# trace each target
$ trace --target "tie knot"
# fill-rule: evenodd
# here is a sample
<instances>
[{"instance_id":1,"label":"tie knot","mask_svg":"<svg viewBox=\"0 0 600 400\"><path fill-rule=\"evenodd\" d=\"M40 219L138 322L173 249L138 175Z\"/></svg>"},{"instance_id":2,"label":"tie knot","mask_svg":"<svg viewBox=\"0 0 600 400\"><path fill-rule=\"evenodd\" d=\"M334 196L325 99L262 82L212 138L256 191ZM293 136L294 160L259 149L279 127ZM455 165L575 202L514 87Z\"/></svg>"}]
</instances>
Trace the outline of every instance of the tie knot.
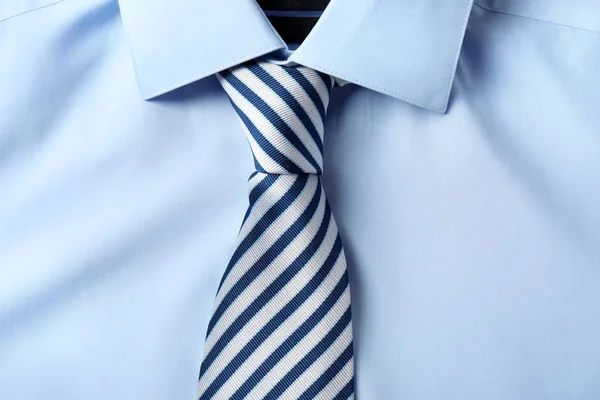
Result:
<instances>
[{"instance_id":1,"label":"tie knot","mask_svg":"<svg viewBox=\"0 0 600 400\"><path fill-rule=\"evenodd\" d=\"M252 150L257 171L271 174L322 174L323 142L324 121L331 91L334 81L330 76L303 66L285 66L263 61L250 61L219 73L218 78L228 95L234 108L242 122Z\"/></svg>"}]
</instances>

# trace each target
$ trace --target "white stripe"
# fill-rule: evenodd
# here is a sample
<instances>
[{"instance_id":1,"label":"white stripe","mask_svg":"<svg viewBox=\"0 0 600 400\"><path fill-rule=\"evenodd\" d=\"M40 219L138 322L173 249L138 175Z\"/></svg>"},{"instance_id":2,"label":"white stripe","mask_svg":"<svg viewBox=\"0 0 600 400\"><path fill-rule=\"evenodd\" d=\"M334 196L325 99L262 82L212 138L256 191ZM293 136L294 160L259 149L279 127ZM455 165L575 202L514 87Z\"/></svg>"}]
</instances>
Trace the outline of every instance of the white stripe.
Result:
<instances>
[{"instance_id":1,"label":"white stripe","mask_svg":"<svg viewBox=\"0 0 600 400\"><path fill-rule=\"evenodd\" d=\"M236 241L236 248L246 237L251 231L259 220L265 215L267 211L285 195L291 188L295 180L295 176L288 175L290 176L279 176L276 182L273 183L256 201L246 221L241 228Z\"/></svg>"},{"instance_id":2,"label":"white stripe","mask_svg":"<svg viewBox=\"0 0 600 400\"><path fill-rule=\"evenodd\" d=\"M327 400L336 399L336 395L345 387L352 378L354 374L354 367L353 358L351 358L344 366L339 372L329 383L315 398L315 400Z\"/></svg>"},{"instance_id":3,"label":"white stripe","mask_svg":"<svg viewBox=\"0 0 600 400\"><path fill-rule=\"evenodd\" d=\"M248 270L274 243L298 218L306 208L315 194L317 187L320 183L316 176L311 176L299 197L281 214L277 218L265 232L240 259L234 266L223 284L216 297L215 308L220 304L224 297L231 289L235 284ZM206 340L205 349L206 355L219 337L214 329ZM285 177L282 176L275 185ZM296 176L289 176L293 179Z\"/></svg>"},{"instance_id":4,"label":"white stripe","mask_svg":"<svg viewBox=\"0 0 600 400\"><path fill-rule=\"evenodd\" d=\"M221 318L214 327L211 336L214 334L216 338L220 337L231 324L262 292L270 284L296 259L314 237L324 216L325 206L325 197L322 193L319 205L315 213L309 223L303 230L271 264L229 305L228 310ZM292 297L291 292L282 290L276 296L284 299L288 299ZM210 351L213 342L211 339L211 347L206 349ZM298 288L298 292L304 285Z\"/></svg>"},{"instance_id":5,"label":"white stripe","mask_svg":"<svg viewBox=\"0 0 600 400\"><path fill-rule=\"evenodd\" d=\"M344 298L340 298L334 306L314 328L269 372L264 376L258 384L247 397L250 399L262 397L272 389L314 346L322 340L325 335L329 332L342 316L347 308ZM341 302L345 304L337 304Z\"/></svg>"},{"instance_id":6,"label":"white stripe","mask_svg":"<svg viewBox=\"0 0 600 400\"><path fill-rule=\"evenodd\" d=\"M352 325L350 322L341 334L323 354L300 376L292 383L282 395L279 399L284 399L295 400L322 375L335 361L344 351L352 341Z\"/></svg>"},{"instance_id":7,"label":"white stripe","mask_svg":"<svg viewBox=\"0 0 600 400\"><path fill-rule=\"evenodd\" d=\"M196 395L196 400L199 400L203 392L204 392L203 387L202 385L201 387L201 381L198 382L198 383Z\"/></svg>"},{"instance_id":8,"label":"white stripe","mask_svg":"<svg viewBox=\"0 0 600 400\"><path fill-rule=\"evenodd\" d=\"M221 79L221 83L232 101L251 121L266 139L281 153L301 168L308 173L316 173L315 169L303 155L290 143L288 139L277 130L273 125L255 106L224 79ZM285 173L289 172L277 163L261 149L251 133L245 128L244 130L250 143L254 156L267 172L272 173Z\"/></svg>"},{"instance_id":9,"label":"white stripe","mask_svg":"<svg viewBox=\"0 0 600 400\"><path fill-rule=\"evenodd\" d=\"M262 173L258 173L248 180L248 192L250 193L261 181L267 177L267 174Z\"/></svg>"},{"instance_id":10,"label":"white stripe","mask_svg":"<svg viewBox=\"0 0 600 400\"><path fill-rule=\"evenodd\" d=\"M279 81L284 87L290 91L306 112L322 140L323 137L324 127L324 122L315 104L301 85L287 73L282 70L281 68L270 63L261 63L260 65L273 77Z\"/></svg>"},{"instance_id":11,"label":"white stripe","mask_svg":"<svg viewBox=\"0 0 600 400\"><path fill-rule=\"evenodd\" d=\"M303 323L307 320L323 302L343 274L343 269L338 275L334 273L330 274L308 299L279 327L275 330L269 338L259 346L256 350L235 373L235 379L230 381L221 389L223 393L217 398L229 398L265 360L272 353ZM265 322L270 320L299 292L303 289L314 276L319 268L323 265L332 248L337 236L336 232L331 229L335 227L330 223L328 233L320 250L294 278L250 321L247 326L239 332L236 338L240 344L245 344ZM234 354L240 351L236 348L230 349L229 347L224 350ZM336 280L333 286L326 284L332 280ZM228 359L224 358L224 362L229 363ZM305 347L299 351L307 351ZM251 394L248 398L255 398Z\"/></svg>"},{"instance_id":12,"label":"white stripe","mask_svg":"<svg viewBox=\"0 0 600 400\"><path fill-rule=\"evenodd\" d=\"M277 93L268 85L246 68L243 67L238 69L233 69L233 74L264 100L267 104L291 129L301 141L318 164L322 166L322 155L319 149L307 130L297 115ZM273 136L273 140L282 134L263 116L259 126L267 128L266 130L260 129L269 141ZM263 125L263 121L267 121L267 125ZM273 126L274 132L269 128ZM267 136L265 132L270 132ZM277 81L279 78L274 77ZM298 150L295 151L300 154Z\"/></svg>"},{"instance_id":13,"label":"white stripe","mask_svg":"<svg viewBox=\"0 0 600 400\"><path fill-rule=\"evenodd\" d=\"M267 171L277 171L282 169L278 162L272 159L258 144L247 128L244 122L238 117L241 125L246 136L248 140L253 154L263 168ZM221 75L217 74L217 76L226 93L230 96L230 93L236 92L235 90Z\"/></svg>"},{"instance_id":14,"label":"white stripe","mask_svg":"<svg viewBox=\"0 0 600 400\"><path fill-rule=\"evenodd\" d=\"M267 154L264 150L256 141L253 135L249 131L247 127L240 117L239 121L245 134L248 141L253 155L260 165L265 171L275 171L282 170L281 165Z\"/></svg>"},{"instance_id":15,"label":"white stripe","mask_svg":"<svg viewBox=\"0 0 600 400\"><path fill-rule=\"evenodd\" d=\"M315 89L319 95L323 103L325 110L327 110L328 105L330 96L329 91L329 87L327 87L317 72L311 69L307 68L298 68L298 71L304 75L306 79L310 82Z\"/></svg>"}]
</instances>

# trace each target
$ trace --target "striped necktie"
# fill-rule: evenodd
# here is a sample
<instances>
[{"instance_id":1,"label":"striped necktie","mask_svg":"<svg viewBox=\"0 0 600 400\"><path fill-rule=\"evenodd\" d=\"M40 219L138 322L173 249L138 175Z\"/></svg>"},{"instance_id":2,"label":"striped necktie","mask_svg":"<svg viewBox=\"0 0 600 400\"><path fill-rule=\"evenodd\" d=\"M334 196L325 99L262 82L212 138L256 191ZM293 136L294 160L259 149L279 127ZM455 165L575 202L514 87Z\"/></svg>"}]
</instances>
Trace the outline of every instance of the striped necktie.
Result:
<instances>
[{"instance_id":1,"label":"striped necktie","mask_svg":"<svg viewBox=\"0 0 600 400\"><path fill-rule=\"evenodd\" d=\"M218 73L218 77L240 119L253 153L256 170L249 178L249 205L240 230L235 251L220 282L211 319L208 326L197 394L197 399L348 399L354 396L353 345L348 274L340 237L321 184L324 120L334 79L327 75L302 66L284 66L262 61L252 61Z\"/></svg>"}]
</instances>

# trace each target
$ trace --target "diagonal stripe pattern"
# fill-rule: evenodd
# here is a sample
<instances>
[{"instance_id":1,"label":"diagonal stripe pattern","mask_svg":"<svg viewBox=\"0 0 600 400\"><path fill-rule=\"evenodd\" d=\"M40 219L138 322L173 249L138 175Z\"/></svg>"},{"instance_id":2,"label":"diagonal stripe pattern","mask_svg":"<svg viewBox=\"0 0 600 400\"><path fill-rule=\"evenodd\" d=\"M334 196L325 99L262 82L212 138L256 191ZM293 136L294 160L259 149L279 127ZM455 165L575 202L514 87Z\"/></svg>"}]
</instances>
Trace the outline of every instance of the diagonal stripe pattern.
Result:
<instances>
[{"instance_id":1,"label":"diagonal stripe pattern","mask_svg":"<svg viewBox=\"0 0 600 400\"><path fill-rule=\"evenodd\" d=\"M262 61L250 61L217 75L242 123L253 153L256 170L249 178L249 206L240 229L236 248L220 282L211 319L208 326L196 399L339 399L344 400L354 398L353 345L348 275L341 240L321 184L324 120L334 80L329 76L302 66L284 66Z\"/></svg>"}]
</instances>

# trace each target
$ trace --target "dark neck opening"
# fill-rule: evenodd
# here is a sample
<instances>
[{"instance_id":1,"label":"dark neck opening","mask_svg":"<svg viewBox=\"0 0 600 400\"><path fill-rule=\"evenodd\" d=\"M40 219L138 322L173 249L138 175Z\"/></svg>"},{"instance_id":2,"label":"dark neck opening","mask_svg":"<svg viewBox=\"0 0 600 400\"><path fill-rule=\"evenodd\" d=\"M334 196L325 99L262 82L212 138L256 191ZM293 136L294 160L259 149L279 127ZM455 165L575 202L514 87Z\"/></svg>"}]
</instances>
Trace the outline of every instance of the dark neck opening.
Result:
<instances>
[{"instance_id":1,"label":"dark neck opening","mask_svg":"<svg viewBox=\"0 0 600 400\"><path fill-rule=\"evenodd\" d=\"M320 16L329 3L329 0L256 0L275 29L286 43L294 45L301 44L316 24Z\"/></svg>"}]
</instances>

